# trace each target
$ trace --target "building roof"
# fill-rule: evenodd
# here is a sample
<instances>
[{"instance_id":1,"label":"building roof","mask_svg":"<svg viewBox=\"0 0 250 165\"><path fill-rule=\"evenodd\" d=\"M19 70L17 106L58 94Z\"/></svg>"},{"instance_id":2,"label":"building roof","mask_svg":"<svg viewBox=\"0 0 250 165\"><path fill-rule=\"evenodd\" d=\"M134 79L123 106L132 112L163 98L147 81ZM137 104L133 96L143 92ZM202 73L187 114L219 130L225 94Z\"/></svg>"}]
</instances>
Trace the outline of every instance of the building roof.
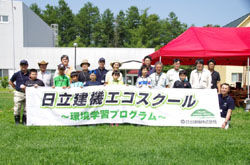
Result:
<instances>
[{"instance_id":1,"label":"building roof","mask_svg":"<svg viewBox=\"0 0 250 165\"><path fill-rule=\"evenodd\" d=\"M247 14L229 23L223 26L226 27L238 27L238 25L240 25L249 15L250 17L250 13Z\"/></svg>"}]
</instances>

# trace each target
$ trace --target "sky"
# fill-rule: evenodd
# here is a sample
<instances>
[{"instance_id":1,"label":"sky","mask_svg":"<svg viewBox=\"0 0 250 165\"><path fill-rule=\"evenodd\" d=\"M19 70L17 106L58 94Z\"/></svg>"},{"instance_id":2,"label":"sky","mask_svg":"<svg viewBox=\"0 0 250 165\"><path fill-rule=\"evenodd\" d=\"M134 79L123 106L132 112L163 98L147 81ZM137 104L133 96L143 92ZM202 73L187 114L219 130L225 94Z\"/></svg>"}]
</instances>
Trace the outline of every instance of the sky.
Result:
<instances>
[{"instance_id":1,"label":"sky","mask_svg":"<svg viewBox=\"0 0 250 165\"><path fill-rule=\"evenodd\" d=\"M209 24L218 25L223 26L228 23L250 12L250 0L65 0L74 13L76 13L83 7L85 3L90 2L94 5L98 7L101 13L108 8L116 15L121 10L125 11L131 6L137 6L141 12L145 9L149 8L148 14L155 14L159 15L161 19L167 18L169 14L172 10L181 22L189 25L202 26ZM22 0L25 4L29 6L33 3L37 3L41 9L45 9L46 3L54 6L58 6L58 0Z\"/></svg>"}]
</instances>

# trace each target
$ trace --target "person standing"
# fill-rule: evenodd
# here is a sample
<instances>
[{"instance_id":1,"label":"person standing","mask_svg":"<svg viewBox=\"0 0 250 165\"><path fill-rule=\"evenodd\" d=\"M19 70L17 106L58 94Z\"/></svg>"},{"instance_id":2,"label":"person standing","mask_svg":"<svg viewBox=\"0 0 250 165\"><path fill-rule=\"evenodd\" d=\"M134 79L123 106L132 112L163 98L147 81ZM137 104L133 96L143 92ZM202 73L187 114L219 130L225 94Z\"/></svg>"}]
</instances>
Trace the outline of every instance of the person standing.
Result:
<instances>
[{"instance_id":1,"label":"person standing","mask_svg":"<svg viewBox=\"0 0 250 165\"><path fill-rule=\"evenodd\" d=\"M175 82L175 81L179 80L179 72L183 69L180 69L180 59L175 59L174 58L173 63L174 68L170 69L167 73L166 75L167 75L168 84L168 88L173 88L173 86Z\"/></svg>"},{"instance_id":2,"label":"person standing","mask_svg":"<svg viewBox=\"0 0 250 165\"><path fill-rule=\"evenodd\" d=\"M58 87L62 87L64 89L68 88L69 86L70 88L70 81L68 77L68 76L65 75L65 69L66 69L64 65L63 64L59 64L58 67L58 75L55 77L54 78L53 82L54 81L52 88Z\"/></svg>"},{"instance_id":3,"label":"person standing","mask_svg":"<svg viewBox=\"0 0 250 165\"><path fill-rule=\"evenodd\" d=\"M30 73L29 76L29 80L26 81L24 85L25 85L25 89L27 87L36 87L41 86L39 87L44 87L45 85L42 80L38 79L37 76L37 71L36 69L32 69L28 72Z\"/></svg>"},{"instance_id":4,"label":"person standing","mask_svg":"<svg viewBox=\"0 0 250 165\"><path fill-rule=\"evenodd\" d=\"M42 61L38 63L38 67L39 65L40 70L37 74L37 78L43 81L43 82L45 86L45 87L49 87L53 86L53 78L51 73L47 71L47 68L48 62L47 62L43 60Z\"/></svg>"},{"instance_id":5,"label":"person standing","mask_svg":"<svg viewBox=\"0 0 250 165\"><path fill-rule=\"evenodd\" d=\"M160 62L157 62L155 65L155 73L154 73L149 76L151 80L152 87L155 88L166 88L168 83L166 76L166 74L162 72L163 66L164 65Z\"/></svg>"},{"instance_id":6,"label":"person standing","mask_svg":"<svg viewBox=\"0 0 250 165\"><path fill-rule=\"evenodd\" d=\"M69 65L69 59L68 55L62 55L61 58L61 65L62 63L65 67L65 75L69 78L70 78L71 72L74 71L74 68L70 66ZM57 69L54 76L55 77L59 75L58 70Z\"/></svg>"},{"instance_id":7,"label":"person standing","mask_svg":"<svg viewBox=\"0 0 250 165\"><path fill-rule=\"evenodd\" d=\"M29 78L28 66L28 62L25 60L21 60L20 65L20 71L14 73L9 82L10 85L15 89L14 94L14 117L15 123L16 125L20 124L20 116L22 107L23 105L23 113L22 120L22 124L26 124L26 107L25 103L26 99L25 98L24 87L25 87L24 85Z\"/></svg>"},{"instance_id":8,"label":"person standing","mask_svg":"<svg viewBox=\"0 0 250 165\"><path fill-rule=\"evenodd\" d=\"M96 70L93 70L89 72L90 76L90 80L86 82L85 86L92 86L103 85L98 81L96 80L96 76L97 78L96 73L97 75Z\"/></svg>"},{"instance_id":9,"label":"person standing","mask_svg":"<svg viewBox=\"0 0 250 165\"><path fill-rule=\"evenodd\" d=\"M84 59L80 65L82 68L82 70L79 74L78 80L84 84L85 85L87 81L91 80L90 79L89 75L90 77L88 66L89 68L90 64L87 59Z\"/></svg>"},{"instance_id":10,"label":"person standing","mask_svg":"<svg viewBox=\"0 0 250 165\"><path fill-rule=\"evenodd\" d=\"M83 83L78 80L78 73L76 71L72 71L74 72L71 72L71 81L72 79L70 86L71 87L78 87L83 88L84 87Z\"/></svg>"},{"instance_id":11,"label":"person standing","mask_svg":"<svg viewBox=\"0 0 250 165\"><path fill-rule=\"evenodd\" d=\"M137 78L136 85L136 86L140 88L145 87L152 88L151 84L151 80L150 77L147 77L148 71L148 67L146 65L142 65L141 69L140 69L142 73L142 76Z\"/></svg>"},{"instance_id":12,"label":"person standing","mask_svg":"<svg viewBox=\"0 0 250 165\"><path fill-rule=\"evenodd\" d=\"M100 58L98 62L99 66L95 71L96 71L96 77L97 77L96 81L100 82L102 86L105 82L105 77L108 71L108 70L105 69L105 60L104 58Z\"/></svg>"},{"instance_id":13,"label":"person standing","mask_svg":"<svg viewBox=\"0 0 250 165\"><path fill-rule=\"evenodd\" d=\"M120 75L118 80L122 82L123 82L123 76L121 72L119 70L120 66L121 68L121 63L117 61L113 62L110 63L110 64L112 68L112 70L108 71L105 78L105 84L109 83L107 82L112 82L113 80L113 72L115 71L119 72Z\"/></svg>"},{"instance_id":14,"label":"person standing","mask_svg":"<svg viewBox=\"0 0 250 165\"><path fill-rule=\"evenodd\" d=\"M155 68L151 66L152 58L149 56L145 56L143 60L143 63L145 64L142 64L147 66L148 70L148 72L147 77L151 75L151 74L155 72ZM142 75L142 73L140 69L138 72L138 77L141 77Z\"/></svg>"},{"instance_id":15,"label":"person standing","mask_svg":"<svg viewBox=\"0 0 250 165\"><path fill-rule=\"evenodd\" d=\"M218 72L214 70L216 63L213 59L210 59L208 62L208 70L210 71L211 75L212 82L211 80L212 85L211 88L213 89L217 89L218 93L220 93L220 76L219 72Z\"/></svg>"},{"instance_id":16,"label":"person standing","mask_svg":"<svg viewBox=\"0 0 250 165\"><path fill-rule=\"evenodd\" d=\"M195 63L196 67L196 69L191 72L190 79L190 83L192 87L192 88L199 89L211 89L211 76L210 72L206 69L204 67L204 60L202 59L197 59Z\"/></svg>"},{"instance_id":17,"label":"person standing","mask_svg":"<svg viewBox=\"0 0 250 165\"><path fill-rule=\"evenodd\" d=\"M173 86L173 88L191 88L191 84L187 81L187 72L185 70L181 70L179 73L179 80L176 80Z\"/></svg>"}]
</instances>

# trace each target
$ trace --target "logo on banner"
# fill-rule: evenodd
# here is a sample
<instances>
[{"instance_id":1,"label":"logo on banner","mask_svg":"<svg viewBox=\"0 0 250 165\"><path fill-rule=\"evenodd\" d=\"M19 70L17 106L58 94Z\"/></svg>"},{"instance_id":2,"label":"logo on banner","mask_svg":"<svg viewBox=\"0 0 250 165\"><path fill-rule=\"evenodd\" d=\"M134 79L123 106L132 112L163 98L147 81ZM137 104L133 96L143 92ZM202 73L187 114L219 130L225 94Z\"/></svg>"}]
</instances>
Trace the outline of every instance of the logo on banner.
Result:
<instances>
[{"instance_id":1,"label":"logo on banner","mask_svg":"<svg viewBox=\"0 0 250 165\"><path fill-rule=\"evenodd\" d=\"M205 109L199 109L195 111L190 115L193 117L212 117L216 116L212 113Z\"/></svg>"}]
</instances>

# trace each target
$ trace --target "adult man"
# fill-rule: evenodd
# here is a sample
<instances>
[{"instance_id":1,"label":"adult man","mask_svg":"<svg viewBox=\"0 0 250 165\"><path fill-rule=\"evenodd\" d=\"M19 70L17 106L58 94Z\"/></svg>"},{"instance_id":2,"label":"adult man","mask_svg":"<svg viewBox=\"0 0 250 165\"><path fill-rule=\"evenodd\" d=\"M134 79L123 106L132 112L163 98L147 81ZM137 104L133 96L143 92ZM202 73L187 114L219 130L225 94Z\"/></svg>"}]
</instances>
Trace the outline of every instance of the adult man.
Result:
<instances>
[{"instance_id":1,"label":"adult man","mask_svg":"<svg viewBox=\"0 0 250 165\"><path fill-rule=\"evenodd\" d=\"M43 81L43 82L45 86L45 87L49 87L53 86L53 78L51 73L46 70L47 68L48 62L45 62L43 59L42 61L38 63L38 65L40 69L40 70L37 74L37 78Z\"/></svg>"},{"instance_id":2,"label":"adult man","mask_svg":"<svg viewBox=\"0 0 250 165\"><path fill-rule=\"evenodd\" d=\"M218 92L220 92L220 74L218 72L214 70L216 62L212 59L211 58L208 62L208 70L210 71L212 80L211 82L212 84L211 88L213 89L217 89Z\"/></svg>"},{"instance_id":3,"label":"adult man","mask_svg":"<svg viewBox=\"0 0 250 165\"><path fill-rule=\"evenodd\" d=\"M223 121L222 128L227 129L228 129L231 118L232 110L234 110L235 106L233 98L230 95L229 97L230 88L229 84L225 83L221 84L221 94L218 95L219 99L219 104L221 111L221 116Z\"/></svg>"},{"instance_id":4,"label":"adult man","mask_svg":"<svg viewBox=\"0 0 250 165\"><path fill-rule=\"evenodd\" d=\"M211 76L210 72L206 69L204 67L204 63L203 59L197 59L195 63L196 67L196 69L191 72L190 79L190 83L192 87L192 88L201 89L211 89Z\"/></svg>"},{"instance_id":5,"label":"adult man","mask_svg":"<svg viewBox=\"0 0 250 165\"><path fill-rule=\"evenodd\" d=\"M180 59L175 59L174 58L173 63L174 68L170 69L167 73L168 86L169 88L173 88L173 86L175 82L175 81L179 80L179 72L183 69L180 69Z\"/></svg>"},{"instance_id":6,"label":"adult man","mask_svg":"<svg viewBox=\"0 0 250 165\"><path fill-rule=\"evenodd\" d=\"M21 109L23 105L23 112L22 123L25 124L26 122L26 110L25 99L25 95L24 90L23 90L25 86L24 85L27 80L29 80L29 73L27 69L28 67L28 62L25 60L21 60L20 65L20 71L14 73L9 82L10 85L15 89L14 96L14 119L16 124L18 125L20 123L20 119ZM15 85L14 83L15 81Z\"/></svg>"},{"instance_id":7,"label":"adult man","mask_svg":"<svg viewBox=\"0 0 250 165\"><path fill-rule=\"evenodd\" d=\"M72 71L74 71L73 67L69 66L69 57L66 55L62 55L61 58L61 62L65 67L65 74L69 79L70 77L70 75ZM58 70L56 70L54 77L58 76L59 72L58 74Z\"/></svg>"},{"instance_id":8,"label":"adult man","mask_svg":"<svg viewBox=\"0 0 250 165\"><path fill-rule=\"evenodd\" d=\"M90 65L90 64L87 59L84 59L80 65L82 68L82 70L79 74L78 80L84 84L91 79L90 78L89 76L90 76L88 68Z\"/></svg>"},{"instance_id":9,"label":"adult man","mask_svg":"<svg viewBox=\"0 0 250 165\"><path fill-rule=\"evenodd\" d=\"M155 68L151 66L152 58L149 56L145 56L143 60L144 64L147 66L148 70L148 75L146 76L149 76L153 73L155 72ZM138 72L138 77L141 77L142 75L142 73L140 69Z\"/></svg>"},{"instance_id":10,"label":"adult man","mask_svg":"<svg viewBox=\"0 0 250 165\"><path fill-rule=\"evenodd\" d=\"M149 76L151 80L152 87L155 88L166 88L168 83L166 76L166 74L162 72L163 66L164 65L160 62L157 62L155 65L155 73L153 73Z\"/></svg>"},{"instance_id":11,"label":"adult man","mask_svg":"<svg viewBox=\"0 0 250 165\"><path fill-rule=\"evenodd\" d=\"M100 58L98 62L99 66L95 71L96 71L96 77L98 78L95 80L99 82L103 85L105 82L105 77L108 71L108 70L105 69L105 60L104 58Z\"/></svg>"}]
</instances>

